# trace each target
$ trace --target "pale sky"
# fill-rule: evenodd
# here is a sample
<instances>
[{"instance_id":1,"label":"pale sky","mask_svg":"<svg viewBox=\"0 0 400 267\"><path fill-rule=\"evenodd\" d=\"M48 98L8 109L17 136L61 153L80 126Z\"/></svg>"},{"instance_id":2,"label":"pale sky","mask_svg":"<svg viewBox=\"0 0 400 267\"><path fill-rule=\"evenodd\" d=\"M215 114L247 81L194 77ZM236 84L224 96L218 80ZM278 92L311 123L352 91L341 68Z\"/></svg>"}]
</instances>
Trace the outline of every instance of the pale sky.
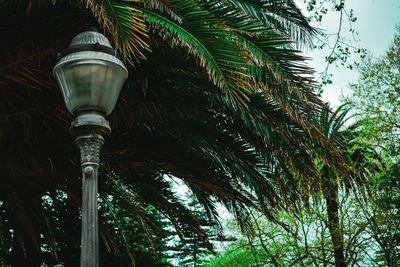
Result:
<instances>
[{"instance_id":1,"label":"pale sky","mask_svg":"<svg viewBox=\"0 0 400 267\"><path fill-rule=\"evenodd\" d=\"M394 36L396 24L400 24L400 0L346 0L346 5L354 10L357 21L353 24L353 28L358 32L358 46L365 48L371 53L376 56L384 54L384 53L390 45ZM349 70L343 67L339 67L331 66L329 70L333 75L333 84L325 87L324 92L322 96L325 101L329 101L334 106L340 104L340 95L348 95L351 91L348 87L349 83L357 81L358 75L357 70ZM326 66L325 57L331 53L329 49L315 51L306 51L306 55L312 58L310 65L317 71L323 71ZM339 26L339 12L329 12L321 24L313 24L313 26L326 30L329 33L336 33ZM349 26L347 22L343 25L342 34L347 38L352 38L348 30ZM304 0L296 0L299 6L304 8Z\"/></svg>"}]
</instances>

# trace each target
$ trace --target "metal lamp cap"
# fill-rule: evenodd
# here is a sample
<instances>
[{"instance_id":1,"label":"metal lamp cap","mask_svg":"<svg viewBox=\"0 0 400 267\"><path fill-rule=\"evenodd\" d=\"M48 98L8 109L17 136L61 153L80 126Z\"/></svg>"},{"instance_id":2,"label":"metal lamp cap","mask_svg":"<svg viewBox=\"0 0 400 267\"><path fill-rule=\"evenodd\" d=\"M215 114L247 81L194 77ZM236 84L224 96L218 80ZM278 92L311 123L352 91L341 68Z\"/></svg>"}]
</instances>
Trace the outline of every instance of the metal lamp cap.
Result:
<instances>
[{"instance_id":1,"label":"metal lamp cap","mask_svg":"<svg viewBox=\"0 0 400 267\"><path fill-rule=\"evenodd\" d=\"M96 51L105 53L116 57L120 59L119 55L113 48L111 44L107 38L102 34L98 32L94 29L82 32L75 36L68 47L58 55L58 59L62 58L70 54L83 51Z\"/></svg>"}]
</instances>

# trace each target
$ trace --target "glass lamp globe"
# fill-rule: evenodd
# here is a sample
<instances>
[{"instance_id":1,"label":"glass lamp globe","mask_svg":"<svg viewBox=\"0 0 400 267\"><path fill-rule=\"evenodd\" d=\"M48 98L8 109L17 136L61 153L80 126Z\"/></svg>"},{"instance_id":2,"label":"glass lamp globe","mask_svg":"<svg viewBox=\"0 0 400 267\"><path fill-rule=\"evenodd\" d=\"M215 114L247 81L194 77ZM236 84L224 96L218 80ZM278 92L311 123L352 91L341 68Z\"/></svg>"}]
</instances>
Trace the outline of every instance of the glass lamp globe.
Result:
<instances>
[{"instance_id":1,"label":"glass lamp globe","mask_svg":"<svg viewBox=\"0 0 400 267\"><path fill-rule=\"evenodd\" d=\"M59 60L53 70L53 73L61 89L67 109L75 116L87 112L98 112L105 116L111 113L114 108L123 84L128 76L128 71L120 59L118 59L117 54L106 37L97 31L86 31L77 35L72 41L69 47L63 51Z\"/></svg>"}]
</instances>

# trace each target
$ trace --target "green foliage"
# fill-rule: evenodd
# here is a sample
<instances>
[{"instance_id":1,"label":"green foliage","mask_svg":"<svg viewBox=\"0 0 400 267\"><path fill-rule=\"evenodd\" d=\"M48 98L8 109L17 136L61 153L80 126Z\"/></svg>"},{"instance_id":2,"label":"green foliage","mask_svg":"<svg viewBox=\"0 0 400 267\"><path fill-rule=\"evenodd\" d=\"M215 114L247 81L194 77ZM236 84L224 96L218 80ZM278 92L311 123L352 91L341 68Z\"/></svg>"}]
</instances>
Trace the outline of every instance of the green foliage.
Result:
<instances>
[{"instance_id":1,"label":"green foliage","mask_svg":"<svg viewBox=\"0 0 400 267\"><path fill-rule=\"evenodd\" d=\"M390 154L395 155L399 150L398 142L399 138L399 126L397 122L399 115L400 97L398 87L400 83L399 73L400 65L400 33L397 33L391 46L388 50L385 55L375 58L371 55L366 58L359 66L360 76L359 81L351 86L353 93L350 98L344 99L353 106L356 112L357 119L362 120L363 134L366 139L372 142L377 146L383 147Z\"/></svg>"},{"instance_id":2,"label":"green foliage","mask_svg":"<svg viewBox=\"0 0 400 267\"><path fill-rule=\"evenodd\" d=\"M334 248L331 241L325 203L319 202L297 214L282 212L277 216L278 222L269 222L257 213L251 223L254 228L254 232L241 235L235 230L229 229L231 233L240 238L226 247L219 255L202 266L217 266L334 266ZM376 212L373 201L367 203L359 199L357 195L349 194L341 194L339 198L340 207L340 226L343 232L344 240L344 252L346 256L346 264L350 266L397 266L399 262L398 255L395 251L399 244L392 241L397 240L399 229L394 227L397 221L386 217L382 217L382 213L370 213Z\"/></svg>"},{"instance_id":3,"label":"green foliage","mask_svg":"<svg viewBox=\"0 0 400 267\"><path fill-rule=\"evenodd\" d=\"M365 144L376 148L382 163L382 168L368 186L373 196L367 206L362 209L368 223L366 229L378 245L377 252L378 256L377 261L388 266L395 266L399 264L399 236L400 230L398 225L399 215L399 192L398 175L399 129L397 124L399 103L398 86L400 84L399 75L400 43L400 35L397 33L391 46L385 54L379 57L367 56L359 66L360 76L359 81L351 86L353 94L345 99L353 109L355 115L354 119L358 120L359 127L358 136L359 144Z\"/></svg>"},{"instance_id":4,"label":"green foliage","mask_svg":"<svg viewBox=\"0 0 400 267\"><path fill-rule=\"evenodd\" d=\"M398 223L400 219L400 184L398 178L400 174L399 164L397 163L393 164L389 163L386 170L377 175L370 186L374 189L375 196L372 203L372 207L367 214L370 223L369 228L375 239L379 244L378 257L378 261L388 265L389 266L397 266L400 262L400 227Z\"/></svg>"},{"instance_id":5,"label":"green foliage","mask_svg":"<svg viewBox=\"0 0 400 267\"><path fill-rule=\"evenodd\" d=\"M225 249L223 256L218 257L214 259L209 263L202 265L205 267L216 267L220 266L235 267L242 267L254 265L255 262L260 262L261 259L265 258L263 251L258 247L254 253L254 255L250 249L240 248L240 246L233 245Z\"/></svg>"},{"instance_id":6,"label":"green foliage","mask_svg":"<svg viewBox=\"0 0 400 267\"><path fill-rule=\"evenodd\" d=\"M373 266L396 266L398 262L398 238L399 234L398 219L398 183L389 176L397 177L396 168L385 165L381 157L367 144L358 139L360 129L357 124L344 128L344 123L349 110L345 104L332 114L325 110L321 112L319 119L322 132L337 143L341 148L353 171L345 176L338 170L323 164L319 164L322 182L322 193L316 193L306 209L296 213L281 212L274 222L269 222L254 212L251 220L252 230L225 249L221 256L211 260L208 266L227 266L236 264L242 266L262 265L273 266L330 266L334 264L338 266L348 265ZM367 188L368 197L361 193L365 185L363 181L369 181ZM351 188L355 189L350 193L347 189ZM322 202L319 194L326 201Z\"/></svg>"}]
</instances>

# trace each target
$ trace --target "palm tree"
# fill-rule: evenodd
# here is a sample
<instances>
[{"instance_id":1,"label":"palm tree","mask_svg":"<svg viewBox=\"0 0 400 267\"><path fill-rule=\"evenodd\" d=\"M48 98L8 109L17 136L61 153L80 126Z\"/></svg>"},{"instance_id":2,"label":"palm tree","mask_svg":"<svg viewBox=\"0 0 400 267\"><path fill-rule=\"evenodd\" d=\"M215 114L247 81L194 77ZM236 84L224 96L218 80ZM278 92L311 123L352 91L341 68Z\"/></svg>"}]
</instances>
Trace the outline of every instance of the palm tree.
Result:
<instances>
[{"instance_id":1,"label":"palm tree","mask_svg":"<svg viewBox=\"0 0 400 267\"><path fill-rule=\"evenodd\" d=\"M0 27L2 36L7 37L0 43L0 165L0 197L3 214L2 229L7 250L3 257L15 266L22 265L39 266L48 251L53 261L69 263L69 255L58 251L52 232L67 230L55 227L43 211L43 199L54 200L61 192L69 205L59 208L69 210L78 219L77 211L80 201L80 186L77 152L66 129L72 119L65 109L51 73L58 52L66 47L72 36L90 26L97 25L112 39L116 47L130 65L130 75L111 120L113 133L103 150L103 176L100 180L100 193L118 198L142 223L144 233L156 227L138 199L152 205L171 221L179 233L190 231L196 233L200 241L210 245L196 218L179 200L173 190L170 179L180 179L187 185L205 209L210 220L218 221L216 203L223 203L237 218L244 230L247 225L248 207L256 208L272 219L276 209L289 206L298 207L299 193L295 177L300 177L306 192L319 177L314 158L318 157L326 164L345 170L345 163L336 144L324 136L313 119L324 105L315 94L312 73L294 47L309 44L314 32L292 0L270 1L156 0L142 1L105 0L67 1L22 0L0 2ZM100 215L102 238L110 252L118 249L112 233L113 225Z\"/></svg>"},{"instance_id":2,"label":"palm tree","mask_svg":"<svg viewBox=\"0 0 400 267\"><path fill-rule=\"evenodd\" d=\"M339 188L342 176L338 175L333 168L325 164L321 167L321 181L322 193L326 204L326 208L328 219L328 227L331 237L334 253L335 267L342 267L347 266L344 255L344 242L342 229L340 220L339 207ZM333 113L331 115L327 107L324 112L321 112L320 118L321 124L321 128L326 136L335 142L344 150L348 149L348 144L346 144L346 139L344 133L344 126L347 120L347 115L349 111L345 106L341 106Z\"/></svg>"},{"instance_id":3,"label":"palm tree","mask_svg":"<svg viewBox=\"0 0 400 267\"><path fill-rule=\"evenodd\" d=\"M351 170L345 174L334 167L327 164L320 164L321 191L326 204L327 223L333 247L335 266L340 267L347 266L345 255L345 247L340 211L340 192L345 193L352 189L354 194L367 192L364 187L365 181L371 178L373 173L376 173L380 169L379 157L377 153L364 143L360 143L357 132L359 126L358 122L348 125L350 117L348 115L350 111L349 105L345 104L338 107L334 112L330 112L330 108L328 106L320 113L319 120L320 127L325 136L335 142L342 151L342 154Z\"/></svg>"}]
</instances>

